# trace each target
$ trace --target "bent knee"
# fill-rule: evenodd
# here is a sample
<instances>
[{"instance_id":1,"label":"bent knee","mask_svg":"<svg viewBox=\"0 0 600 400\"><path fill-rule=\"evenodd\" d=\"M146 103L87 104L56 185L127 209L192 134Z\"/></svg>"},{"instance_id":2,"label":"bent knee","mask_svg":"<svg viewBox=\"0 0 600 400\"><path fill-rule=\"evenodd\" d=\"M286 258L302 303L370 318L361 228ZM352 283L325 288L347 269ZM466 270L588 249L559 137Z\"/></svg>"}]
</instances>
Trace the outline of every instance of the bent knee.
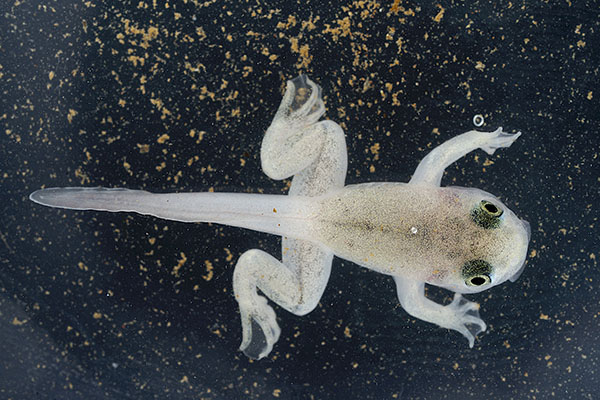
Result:
<instances>
[{"instance_id":1,"label":"bent knee","mask_svg":"<svg viewBox=\"0 0 600 400\"><path fill-rule=\"evenodd\" d=\"M274 180L282 180L288 178L292 175L285 167L282 162L274 162L270 156L264 156L263 159L269 159L269 162L265 162L263 161L261 166L264 173L270 178Z\"/></svg>"},{"instance_id":2,"label":"bent knee","mask_svg":"<svg viewBox=\"0 0 600 400\"><path fill-rule=\"evenodd\" d=\"M291 310L292 313L298 316L302 316L306 315L312 311L316 308L318 304L318 300L316 301L308 302L304 302L294 306L293 310Z\"/></svg>"},{"instance_id":3,"label":"bent knee","mask_svg":"<svg viewBox=\"0 0 600 400\"><path fill-rule=\"evenodd\" d=\"M262 250L256 249L252 249L245 251L239 258L236 265L245 265L247 264L252 265L254 260L258 257L259 257Z\"/></svg>"}]
</instances>

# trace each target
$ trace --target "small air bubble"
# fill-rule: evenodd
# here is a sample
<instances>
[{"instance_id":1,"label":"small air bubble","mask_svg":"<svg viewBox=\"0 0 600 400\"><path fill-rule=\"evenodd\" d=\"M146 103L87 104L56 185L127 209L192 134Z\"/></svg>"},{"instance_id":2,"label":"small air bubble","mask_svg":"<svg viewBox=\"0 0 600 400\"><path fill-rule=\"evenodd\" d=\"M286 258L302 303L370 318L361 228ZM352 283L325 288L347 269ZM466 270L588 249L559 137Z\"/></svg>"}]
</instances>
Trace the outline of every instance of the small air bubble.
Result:
<instances>
[{"instance_id":1,"label":"small air bubble","mask_svg":"<svg viewBox=\"0 0 600 400\"><path fill-rule=\"evenodd\" d=\"M473 124L477 127L481 127L484 123L484 117L480 114L478 114L473 117Z\"/></svg>"},{"instance_id":2,"label":"small air bubble","mask_svg":"<svg viewBox=\"0 0 600 400\"><path fill-rule=\"evenodd\" d=\"M416 227L412 227L411 230L412 234L417 234L418 230Z\"/></svg>"}]
</instances>

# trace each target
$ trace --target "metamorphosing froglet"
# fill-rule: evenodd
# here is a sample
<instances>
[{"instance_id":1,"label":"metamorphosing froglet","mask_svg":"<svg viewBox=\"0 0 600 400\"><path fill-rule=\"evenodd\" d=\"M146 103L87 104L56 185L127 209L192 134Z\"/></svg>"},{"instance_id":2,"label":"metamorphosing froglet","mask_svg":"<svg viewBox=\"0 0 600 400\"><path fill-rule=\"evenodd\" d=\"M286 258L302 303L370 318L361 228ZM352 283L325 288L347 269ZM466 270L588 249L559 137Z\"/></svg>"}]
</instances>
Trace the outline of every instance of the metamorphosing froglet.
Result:
<instances>
[{"instance_id":1,"label":"metamorphosing froglet","mask_svg":"<svg viewBox=\"0 0 600 400\"><path fill-rule=\"evenodd\" d=\"M293 176L289 195L273 195L234 193L193 193L159 194L136 190L95 188L52 188L39 190L31 194L30 200L43 205L68 209L136 212L165 219L186 222L210 222L246 228L282 236L282 261L259 249L251 249L242 254L233 272L233 290L240 309L242 330L241 350L251 358L265 358L279 338L280 332L273 309L257 291L297 316L307 314L317 306L328 281L334 255L395 278L400 305L412 316L462 333L473 348L475 336L486 329L486 324L479 317L478 304L464 299L460 294L481 292L508 280L515 281L523 270L530 236L529 224L519 218L493 195L477 189L439 186L445 168L477 147L492 155L496 149L510 146L521 134L505 134L500 128L493 132L470 131L453 138L434 149L422 160L409 183L372 183L344 186L347 164L346 144L342 128L331 120L319 121L325 110L320 87L303 75L288 82L281 105L263 139L261 150L262 169L272 179L283 179ZM454 300L448 305L438 304L426 298L424 292L425 283L455 291Z\"/></svg>"}]
</instances>

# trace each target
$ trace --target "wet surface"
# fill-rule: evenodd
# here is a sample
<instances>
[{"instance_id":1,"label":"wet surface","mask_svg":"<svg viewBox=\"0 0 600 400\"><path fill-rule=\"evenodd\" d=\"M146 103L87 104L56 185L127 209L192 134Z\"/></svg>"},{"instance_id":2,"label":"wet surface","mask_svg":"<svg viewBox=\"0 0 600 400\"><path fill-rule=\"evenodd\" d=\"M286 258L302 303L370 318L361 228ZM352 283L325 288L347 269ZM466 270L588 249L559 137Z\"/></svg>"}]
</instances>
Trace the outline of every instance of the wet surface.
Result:
<instances>
[{"instance_id":1,"label":"wet surface","mask_svg":"<svg viewBox=\"0 0 600 400\"><path fill-rule=\"evenodd\" d=\"M462 399L467 398L591 399L600 384L597 372L600 356L598 241L599 14L597 2L476 2L467 7L458 2L427 6L409 2L356 1L341 7L337 2L179 2L125 1L115 5L70 0L50 3L15 1L1 6L0 40L0 181L2 185L0 242L0 398L200 398L211 399L266 398ZM532 226L530 257L520 279L468 298L482 303L480 312L489 327L470 350L463 336L409 317L398 305L392 280L336 258L328 288L317 310L301 318L275 307L283 335L268 358L254 363L237 350L241 337L238 309L231 288L232 269L241 253L254 247L278 254L279 238L223 226L174 223L136 215L65 211L41 207L27 200L29 193L42 187L63 186L125 187L159 192L208 190L286 193L289 182L272 182L260 171L260 141L278 106L286 81L304 72L322 86L329 117L343 125L350 155L347 182L407 181L428 149L472 127L475 114L485 118L482 129L524 132L513 146L490 156L478 150L449 168L441 184L477 187L494 194ZM449 302L450 294L431 288L430 297Z\"/></svg>"}]
</instances>

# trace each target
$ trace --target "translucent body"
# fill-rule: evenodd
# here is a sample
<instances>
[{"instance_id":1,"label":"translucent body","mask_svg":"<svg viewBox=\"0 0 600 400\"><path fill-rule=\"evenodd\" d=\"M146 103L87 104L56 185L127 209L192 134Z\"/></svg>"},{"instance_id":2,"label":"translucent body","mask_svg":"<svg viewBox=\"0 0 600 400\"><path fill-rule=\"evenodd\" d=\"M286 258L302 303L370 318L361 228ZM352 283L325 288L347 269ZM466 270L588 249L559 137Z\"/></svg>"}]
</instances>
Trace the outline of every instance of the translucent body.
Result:
<instances>
[{"instance_id":1,"label":"translucent body","mask_svg":"<svg viewBox=\"0 0 600 400\"><path fill-rule=\"evenodd\" d=\"M213 222L272 233L283 237L281 261L258 249L249 250L240 257L233 275L234 293L239 304L242 327L242 350L251 358L262 358L270 352L280 334L274 311L257 290L292 313L302 316L316 307L327 284L334 255L394 277L401 306L412 316L463 333L472 348L476 335L487 327L477 313L478 305L461 297L460 293L474 293L517 278L523 269L529 238L528 223L519 219L494 196L477 189L439 187L445 167L471 151L480 148L491 154L498 148L510 146L520 135L506 135L500 128L494 132L470 131L449 140L436 148L421 161L409 183L381 183L344 186L347 163L345 139L341 127L332 121L318 121L324 112L320 88L303 75L289 82L280 107L264 137L261 150L261 159L264 172L275 180L293 176L289 195L209 193L153 194L145 191L95 188L59 188L43 189L31 194L30 199L42 205L72 209L134 212L182 222ZM456 292L453 303L444 306L433 302L424 296L424 283L440 286Z\"/></svg>"},{"instance_id":2,"label":"translucent body","mask_svg":"<svg viewBox=\"0 0 600 400\"><path fill-rule=\"evenodd\" d=\"M460 293L478 292L477 288L465 286L460 269L468 260L484 259L494 266L522 265L527 247L528 238L520 220L497 199L481 190L455 187L443 188L427 185L395 183L378 183L348 186L320 200L316 224L319 240L334 251L335 255L379 272L449 288ZM474 223L469 212L484 199L493 201L504 209L504 226L500 229L485 229ZM514 274L512 268L496 268L494 282L503 282Z\"/></svg>"}]
</instances>

